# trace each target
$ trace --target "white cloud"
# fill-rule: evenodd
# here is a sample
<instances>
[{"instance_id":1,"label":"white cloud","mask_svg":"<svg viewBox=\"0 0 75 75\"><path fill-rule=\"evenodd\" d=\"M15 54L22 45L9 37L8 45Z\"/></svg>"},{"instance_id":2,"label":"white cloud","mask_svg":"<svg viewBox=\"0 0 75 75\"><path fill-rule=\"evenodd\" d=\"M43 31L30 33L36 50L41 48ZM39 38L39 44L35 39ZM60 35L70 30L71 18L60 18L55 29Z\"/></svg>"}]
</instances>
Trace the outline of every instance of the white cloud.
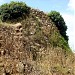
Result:
<instances>
[{"instance_id":1,"label":"white cloud","mask_svg":"<svg viewBox=\"0 0 75 75\"><path fill-rule=\"evenodd\" d=\"M75 51L75 25L74 24L75 20L74 22L75 18L73 14L61 13L65 21L68 28L67 30L67 34L69 37L69 44L73 51Z\"/></svg>"},{"instance_id":2,"label":"white cloud","mask_svg":"<svg viewBox=\"0 0 75 75\"><path fill-rule=\"evenodd\" d=\"M69 11L68 9L69 13L71 11L73 12L69 14L67 12L65 13L61 13L65 21L68 28L67 30L67 34L69 37L69 44L73 51L75 52L75 24L74 26L75 20L75 0L69 0L68 7Z\"/></svg>"},{"instance_id":3,"label":"white cloud","mask_svg":"<svg viewBox=\"0 0 75 75\"><path fill-rule=\"evenodd\" d=\"M69 1L68 5L70 9L75 10L75 0L69 0Z\"/></svg>"},{"instance_id":4,"label":"white cloud","mask_svg":"<svg viewBox=\"0 0 75 75\"><path fill-rule=\"evenodd\" d=\"M74 14L70 15L68 15L67 20L65 15L65 17L64 17L66 20L67 26L68 24L68 31L67 32L69 36L69 42L70 46L74 51L75 53L75 24L74 26L75 23L75 0L69 0L68 6L70 7L68 8L74 12Z\"/></svg>"}]
</instances>

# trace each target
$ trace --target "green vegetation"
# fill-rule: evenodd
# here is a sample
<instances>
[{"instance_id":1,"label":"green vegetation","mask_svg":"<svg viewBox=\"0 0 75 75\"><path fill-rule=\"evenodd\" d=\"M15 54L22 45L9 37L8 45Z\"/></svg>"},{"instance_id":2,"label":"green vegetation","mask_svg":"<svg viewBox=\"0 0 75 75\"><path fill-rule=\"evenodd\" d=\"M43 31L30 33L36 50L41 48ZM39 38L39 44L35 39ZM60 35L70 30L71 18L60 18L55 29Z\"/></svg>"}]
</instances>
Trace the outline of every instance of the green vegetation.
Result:
<instances>
[{"instance_id":1,"label":"green vegetation","mask_svg":"<svg viewBox=\"0 0 75 75\"><path fill-rule=\"evenodd\" d=\"M47 38L49 38L49 42L54 46L52 47L60 47L66 51L67 52L72 52L67 42L58 32L53 32L55 33L51 34L52 35Z\"/></svg>"},{"instance_id":2,"label":"green vegetation","mask_svg":"<svg viewBox=\"0 0 75 75\"><path fill-rule=\"evenodd\" d=\"M61 35L63 36L66 41L68 41L68 36L66 34L67 27L63 18L60 14L59 12L55 11L51 11L48 15L49 17L54 23L58 29Z\"/></svg>"},{"instance_id":3,"label":"green vegetation","mask_svg":"<svg viewBox=\"0 0 75 75\"><path fill-rule=\"evenodd\" d=\"M0 6L0 18L4 23L4 21L16 19L23 16L24 14L25 16L29 14L29 10L30 8L23 2L16 2L12 1L12 2L8 4L9 3L4 4Z\"/></svg>"}]
</instances>

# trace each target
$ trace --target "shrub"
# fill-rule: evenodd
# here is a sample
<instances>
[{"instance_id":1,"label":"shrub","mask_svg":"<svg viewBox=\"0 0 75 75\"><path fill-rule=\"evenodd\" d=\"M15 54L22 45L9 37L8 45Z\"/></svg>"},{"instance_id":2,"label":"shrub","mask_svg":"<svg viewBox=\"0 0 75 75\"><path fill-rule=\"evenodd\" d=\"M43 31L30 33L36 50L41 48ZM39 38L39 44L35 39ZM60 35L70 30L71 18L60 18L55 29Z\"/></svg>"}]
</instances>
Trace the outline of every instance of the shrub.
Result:
<instances>
[{"instance_id":1,"label":"shrub","mask_svg":"<svg viewBox=\"0 0 75 75\"><path fill-rule=\"evenodd\" d=\"M29 14L29 10L30 8L23 2L16 2L12 1L11 3L7 4L7 3L0 6L0 16L2 21L10 20L15 19L17 19L19 17L23 17L21 16Z\"/></svg>"},{"instance_id":2,"label":"shrub","mask_svg":"<svg viewBox=\"0 0 75 75\"><path fill-rule=\"evenodd\" d=\"M50 19L54 22L60 33L62 35L67 42L68 40L68 36L66 34L67 27L63 18L60 14L59 12L55 11L51 11L48 15Z\"/></svg>"}]
</instances>

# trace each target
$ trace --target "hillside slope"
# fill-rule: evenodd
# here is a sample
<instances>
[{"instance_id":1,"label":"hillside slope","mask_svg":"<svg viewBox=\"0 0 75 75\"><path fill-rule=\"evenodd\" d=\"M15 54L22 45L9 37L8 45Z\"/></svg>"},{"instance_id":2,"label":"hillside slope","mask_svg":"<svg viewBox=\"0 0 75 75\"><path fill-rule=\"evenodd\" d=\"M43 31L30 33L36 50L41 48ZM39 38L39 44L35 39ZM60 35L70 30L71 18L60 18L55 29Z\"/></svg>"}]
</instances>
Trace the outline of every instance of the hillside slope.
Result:
<instances>
[{"instance_id":1,"label":"hillside slope","mask_svg":"<svg viewBox=\"0 0 75 75\"><path fill-rule=\"evenodd\" d=\"M22 20L18 22L10 24L6 23L2 23L0 26L0 75L75 75L74 71L75 71L74 65L75 61L74 60L74 56L67 43L59 33L59 32L53 23L44 12L38 10L32 9L30 9L30 13L29 16Z\"/></svg>"}]
</instances>

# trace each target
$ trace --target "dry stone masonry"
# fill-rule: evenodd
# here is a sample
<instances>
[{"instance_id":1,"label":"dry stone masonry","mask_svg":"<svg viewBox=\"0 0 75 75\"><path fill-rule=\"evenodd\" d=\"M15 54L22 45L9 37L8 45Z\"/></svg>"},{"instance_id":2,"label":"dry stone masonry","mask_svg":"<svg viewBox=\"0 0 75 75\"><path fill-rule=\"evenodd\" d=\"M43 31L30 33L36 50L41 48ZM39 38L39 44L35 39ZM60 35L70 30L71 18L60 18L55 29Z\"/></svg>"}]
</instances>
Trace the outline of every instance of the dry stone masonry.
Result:
<instances>
[{"instance_id":1,"label":"dry stone masonry","mask_svg":"<svg viewBox=\"0 0 75 75\"><path fill-rule=\"evenodd\" d=\"M73 53L69 53L69 54L62 48L58 46L57 45L57 44L60 40L60 36L59 32L55 26L45 13L42 11L37 10L33 9L31 9L30 12L31 12L29 16L25 19L22 20L22 21L15 24L13 23L10 25L0 25L0 75L75 75L74 70L75 72L74 63L75 63Z\"/></svg>"}]
</instances>

